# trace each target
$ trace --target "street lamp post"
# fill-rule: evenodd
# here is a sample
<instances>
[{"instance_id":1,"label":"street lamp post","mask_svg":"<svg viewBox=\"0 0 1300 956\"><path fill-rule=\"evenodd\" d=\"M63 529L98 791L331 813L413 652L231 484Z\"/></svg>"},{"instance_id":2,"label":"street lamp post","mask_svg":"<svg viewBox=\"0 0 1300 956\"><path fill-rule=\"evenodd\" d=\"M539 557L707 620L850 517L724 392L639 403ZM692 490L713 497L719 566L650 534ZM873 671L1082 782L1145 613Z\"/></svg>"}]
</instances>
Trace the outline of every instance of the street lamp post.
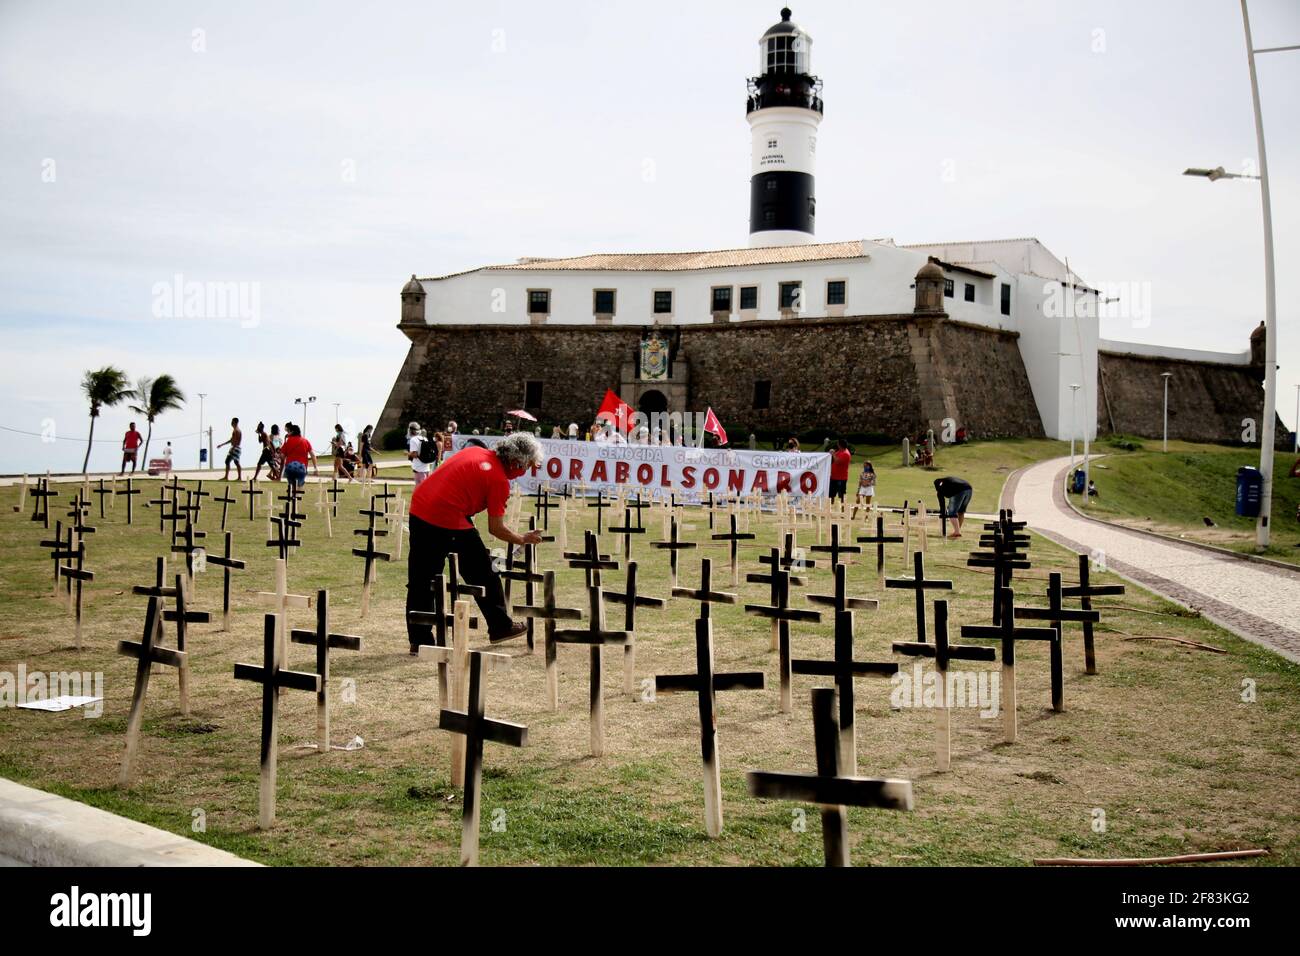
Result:
<instances>
[{"instance_id":1,"label":"street lamp post","mask_svg":"<svg viewBox=\"0 0 1300 956\"><path fill-rule=\"evenodd\" d=\"M1169 371L1161 374L1164 381L1163 433L1162 446L1162 452L1167 453L1168 431L1168 405L1169 381L1172 375Z\"/></svg>"},{"instance_id":2,"label":"street lamp post","mask_svg":"<svg viewBox=\"0 0 1300 956\"><path fill-rule=\"evenodd\" d=\"M1078 431L1077 400L1078 391L1082 386L1079 384L1071 384L1068 386L1072 391L1072 422L1070 442L1070 470L1072 475L1075 462L1075 447L1076 435Z\"/></svg>"},{"instance_id":3,"label":"street lamp post","mask_svg":"<svg viewBox=\"0 0 1300 956\"><path fill-rule=\"evenodd\" d=\"M207 393L198 393L200 400L200 423L199 434L200 444L199 467L203 465L203 458L204 422L204 416L203 411L204 407L204 403Z\"/></svg>"},{"instance_id":4,"label":"street lamp post","mask_svg":"<svg viewBox=\"0 0 1300 956\"><path fill-rule=\"evenodd\" d=\"M302 412L303 418L302 431L305 438L307 434L307 418L308 406L317 401L317 396L310 396L305 399L301 398L295 398L295 405L302 405Z\"/></svg>"},{"instance_id":5,"label":"street lamp post","mask_svg":"<svg viewBox=\"0 0 1300 956\"><path fill-rule=\"evenodd\" d=\"M1276 361L1277 351L1276 303L1271 204L1264 133L1255 58L1257 54L1300 50L1300 45L1255 49L1250 25L1247 0L1241 0L1257 143L1259 175L1227 174L1222 167L1212 169L1187 169L1184 175L1203 176L1215 182L1219 179L1248 178L1258 179L1261 187L1262 217L1265 259L1265 320L1264 419L1261 430L1260 472L1262 477L1261 504L1256 531L1257 550L1263 550L1269 545L1276 413Z\"/></svg>"},{"instance_id":6,"label":"street lamp post","mask_svg":"<svg viewBox=\"0 0 1300 956\"><path fill-rule=\"evenodd\" d=\"M1300 455L1300 384L1296 384L1297 394L1295 423L1293 427L1293 438L1295 443L1294 452Z\"/></svg>"}]
</instances>

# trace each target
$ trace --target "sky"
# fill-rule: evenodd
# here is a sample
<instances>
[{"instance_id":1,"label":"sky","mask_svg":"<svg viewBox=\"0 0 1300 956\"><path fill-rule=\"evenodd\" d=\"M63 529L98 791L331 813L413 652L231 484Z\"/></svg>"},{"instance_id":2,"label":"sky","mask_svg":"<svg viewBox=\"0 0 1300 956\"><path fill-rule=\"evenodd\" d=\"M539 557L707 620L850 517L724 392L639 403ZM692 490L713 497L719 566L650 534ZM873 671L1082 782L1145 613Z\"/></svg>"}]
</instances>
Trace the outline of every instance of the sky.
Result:
<instances>
[{"instance_id":1,"label":"sky","mask_svg":"<svg viewBox=\"0 0 1300 956\"><path fill-rule=\"evenodd\" d=\"M322 448L337 414L350 432L376 421L408 348L396 327L404 281L532 256L744 247L747 243L749 149L744 80L758 71L758 38L779 16L780 2L366 2L84 2L0 0L0 472L79 470L90 421L79 386L85 370L115 364L135 377L171 373L189 397L185 409L158 418L152 455L170 437L180 465L196 464L200 413L222 442L227 421L302 421L294 399L312 397L307 435ZM1150 290L1151 324L1105 320L1103 337L1239 352L1265 312L1260 184L1182 177L1188 165L1252 171L1257 154L1240 7L1234 0L1024 0L793 3L795 20L813 35L813 68L825 84L817 168L819 241L891 237L899 243L1037 237L1091 285L1141 283ZM1294 423L1300 352L1300 51L1259 56L1278 265L1279 413ZM1300 2L1252 0L1256 48L1300 43ZM107 408L96 425L91 469L114 469L129 410ZM175 283L228 284L244 298L194 311L166 296Z\"/></svg>"}]
</instances>

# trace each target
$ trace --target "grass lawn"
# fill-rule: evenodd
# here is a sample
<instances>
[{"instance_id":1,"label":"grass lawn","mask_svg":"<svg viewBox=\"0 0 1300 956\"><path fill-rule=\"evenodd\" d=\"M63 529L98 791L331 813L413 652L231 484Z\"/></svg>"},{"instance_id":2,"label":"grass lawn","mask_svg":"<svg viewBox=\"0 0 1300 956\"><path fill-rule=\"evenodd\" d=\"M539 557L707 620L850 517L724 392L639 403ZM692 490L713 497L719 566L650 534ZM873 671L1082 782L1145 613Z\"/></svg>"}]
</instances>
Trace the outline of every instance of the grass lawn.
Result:
<instances>
[{"instance_id":1,"label":"grass lawn","mask_svg":"<svg viewBox=\"0 0 1300 956\"><path fill-rule=\"evenodd\" d=\"M1088 512L1126 525L1162 532L1240 551L1255 552L1255 519L1235 515L1236 472L1243 465L1259 466L1259 450L1171 441L1168 452L1163 454L1159 441L1144 441L1141 450L1127 451L1103 439L1095 448L1106 455L1092 470L1099 494L1089 503ZM1300 502L1300 478L1288 477L1297 456L1289 453L1275 455L1271 542L1265 556L1300 564L1300 523L1295 519ZM1214 522L1214 528L1204 524L1206 516Z\"/></svg>"},{"instance_id":2,"label":"grass lawn","mask_svg":"<svg viewBox=\"0 0 1300 956\"><path fill-rule=\"evenodd\" d=\"M274 582L264 511L250 523L245 506L231 508L234 551L250 565L235 575L233 630L191 625L191 716L178 715L175 672L160 668L150 685L134 787L115 788L135 667L114 650L118 638L138 638L146 604L129 587L151 582L154 560L167 543L150 508L128 529L120 501L89 539L85 651L74 651L69 611L51 593L51 564L36 542L46 535L23 514L0 513L0 671L102 671L106 701L102 717L0 708L0 774L274 865L454 865L458 859L460 798L449 782L449 736L437 729L436 668L408 656L403 617L405 562L381 565L370 617L359 620L361 562L350 555L363 492L353 486L343 498L330 540L310 487L303 548L290 561L291 591L330 590L334 631L363 635L364 650L332 656L334 743L364 737L364 749L322 755L297 746L314 738L313 695L286 691L281 702L278 826L266 833L256 829L261 688L232 678L235 661L261 662L262 614L253 597ZM1050 712L1047 649L1036 643L1018 650L1020 741L1001 744L1001 722L968 707L953 714L953 772L934 772L932 714L921 707L890 711L890 684L881 678L858 681L859 773L912 779L917 807L910 813L854 809L849 814L855 864L1023 865L1040 856L1142 856L1263 846L1273 851L1261 863L1300 865L1299 668L1143 592L1131 591L1106 610L1098 644L1099 676L1084 676L1079 631L1067 628L1065 713ZM808 690L825 680L796 677L794 712L780 713L768 624L730 605L713 608L717 670L765 670L768 690L718 695L726 830L716 841L704 834L696 700L684 695L641 701L640 682L650 674L694 671L693 602L680 600L638 616L637 695L622 694L622 654L606 652L606 757L588 756L587 649L559 647L561 709L552 714L545 705L542 648L530 656L520 640L499 648L514 656L512 669L487 677L487 712L529 725L527 748L486 746L481 860L486 864L815 865L822 859L816 808L751 799L745 790L745 769L810 771L814 764ZM872 556L850 567L850 593L881 598L880 609L857 613L857 659L890 660L892 641L914 639L912 594L879 587ZM942 453L939 472L970 476L981 508L993 508L1000 475L1025 461L1058 451L1053 442L971 445ZM952 579L951 625L988 622L990 576L964 567L971 536L958 543L929 540L928 572ZM1049 569L1075 578L1075 557L1035 538L1033 570L1017 573L1018 601L1038 604ZM708 540L707 516L687 510L685 538L702 544L684 560L683 585L696 586L701 555L715 561L714 587L726 589L725 548ZM667 557L647 544L660 539L661 518L652 516L634 547L643 593L667 596ZM929 486L931 475L898 467L894 451L876 454L884 500L891 505ZM794 624L795 657L829 657L831 624ZM776 537L771 521L753 522L758 539L742 548L743 575ZM220 577L211 567L196 584L196 607L219 612ZM580 571L559 570L560 604L585 607ZM1141 636L1176 636L1222 648L1222 655L1166 641L1129 641ZM583 507L569 517L570 543L595 521ZM766 603L766 586L741 583L741 602ZM313 652L291 644L289 666L308 670ZM829 591L829 571L817 568L806 591ZM545 544L540 562L558 570L558 544ZM904 573L902 547L889 551L889 573ZM314 611L291 612L290 627L311 626ZM207 504L200 525L213 532L220 512ZM356 681L352 703L341 695L343 679ZM1246 679L1255 682L1254 702L1241 700ZM623 585L619 571L607 573L606 587ZM1105 832L1093 830L1098 808L1105 813ZM52 511L66 512L67 485ZM192 832L200 809L207 829Z\"/></svg>"}]
</instances>

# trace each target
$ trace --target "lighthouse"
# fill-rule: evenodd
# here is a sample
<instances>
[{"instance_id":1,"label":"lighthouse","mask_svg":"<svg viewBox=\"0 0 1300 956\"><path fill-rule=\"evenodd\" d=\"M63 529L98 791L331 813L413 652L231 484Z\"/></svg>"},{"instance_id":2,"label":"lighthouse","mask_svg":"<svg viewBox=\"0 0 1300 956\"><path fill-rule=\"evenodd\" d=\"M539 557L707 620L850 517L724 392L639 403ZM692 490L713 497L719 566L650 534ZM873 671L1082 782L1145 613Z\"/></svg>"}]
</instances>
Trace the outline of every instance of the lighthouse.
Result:
<instances>
[{"instance_id":1,"label":"lighthouse","mask_svg":"<svg viewBox=\"0 0 1300 956\"><path fill-rule=\"evenodd\" d=\"M749 80L747 115L752 137L752 169L750 207L750 246L757 247L806 244L814 241L816 205L815 194L815 163L817 132L823 115L820 80L811 74L811 36L791 21L791 9L783 8L780 21L767 30L760 39L760 74Z\"/></svg>"}]
</instances>

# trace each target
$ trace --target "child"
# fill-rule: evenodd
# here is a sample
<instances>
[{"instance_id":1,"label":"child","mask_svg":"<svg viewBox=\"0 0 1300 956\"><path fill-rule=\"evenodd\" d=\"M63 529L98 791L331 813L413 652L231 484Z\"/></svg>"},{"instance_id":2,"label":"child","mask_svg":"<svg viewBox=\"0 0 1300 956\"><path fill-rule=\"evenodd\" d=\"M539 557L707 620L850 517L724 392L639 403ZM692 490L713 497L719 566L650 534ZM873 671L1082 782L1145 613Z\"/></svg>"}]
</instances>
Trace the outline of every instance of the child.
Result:
<instances>
[{"instance_id":1,"label":"child","mask_svg":"<svg viewBox=\"0 0 1300 956\"><path fill-rule=\"evenodd\" d=\"M864 505L867 512L870 510L875 492L876 475L872 463L868 460L863 463L860 476L856 502L853 510L852 519L856 519L856 515L859 505Z\"/></svg>"}]
</instances>

